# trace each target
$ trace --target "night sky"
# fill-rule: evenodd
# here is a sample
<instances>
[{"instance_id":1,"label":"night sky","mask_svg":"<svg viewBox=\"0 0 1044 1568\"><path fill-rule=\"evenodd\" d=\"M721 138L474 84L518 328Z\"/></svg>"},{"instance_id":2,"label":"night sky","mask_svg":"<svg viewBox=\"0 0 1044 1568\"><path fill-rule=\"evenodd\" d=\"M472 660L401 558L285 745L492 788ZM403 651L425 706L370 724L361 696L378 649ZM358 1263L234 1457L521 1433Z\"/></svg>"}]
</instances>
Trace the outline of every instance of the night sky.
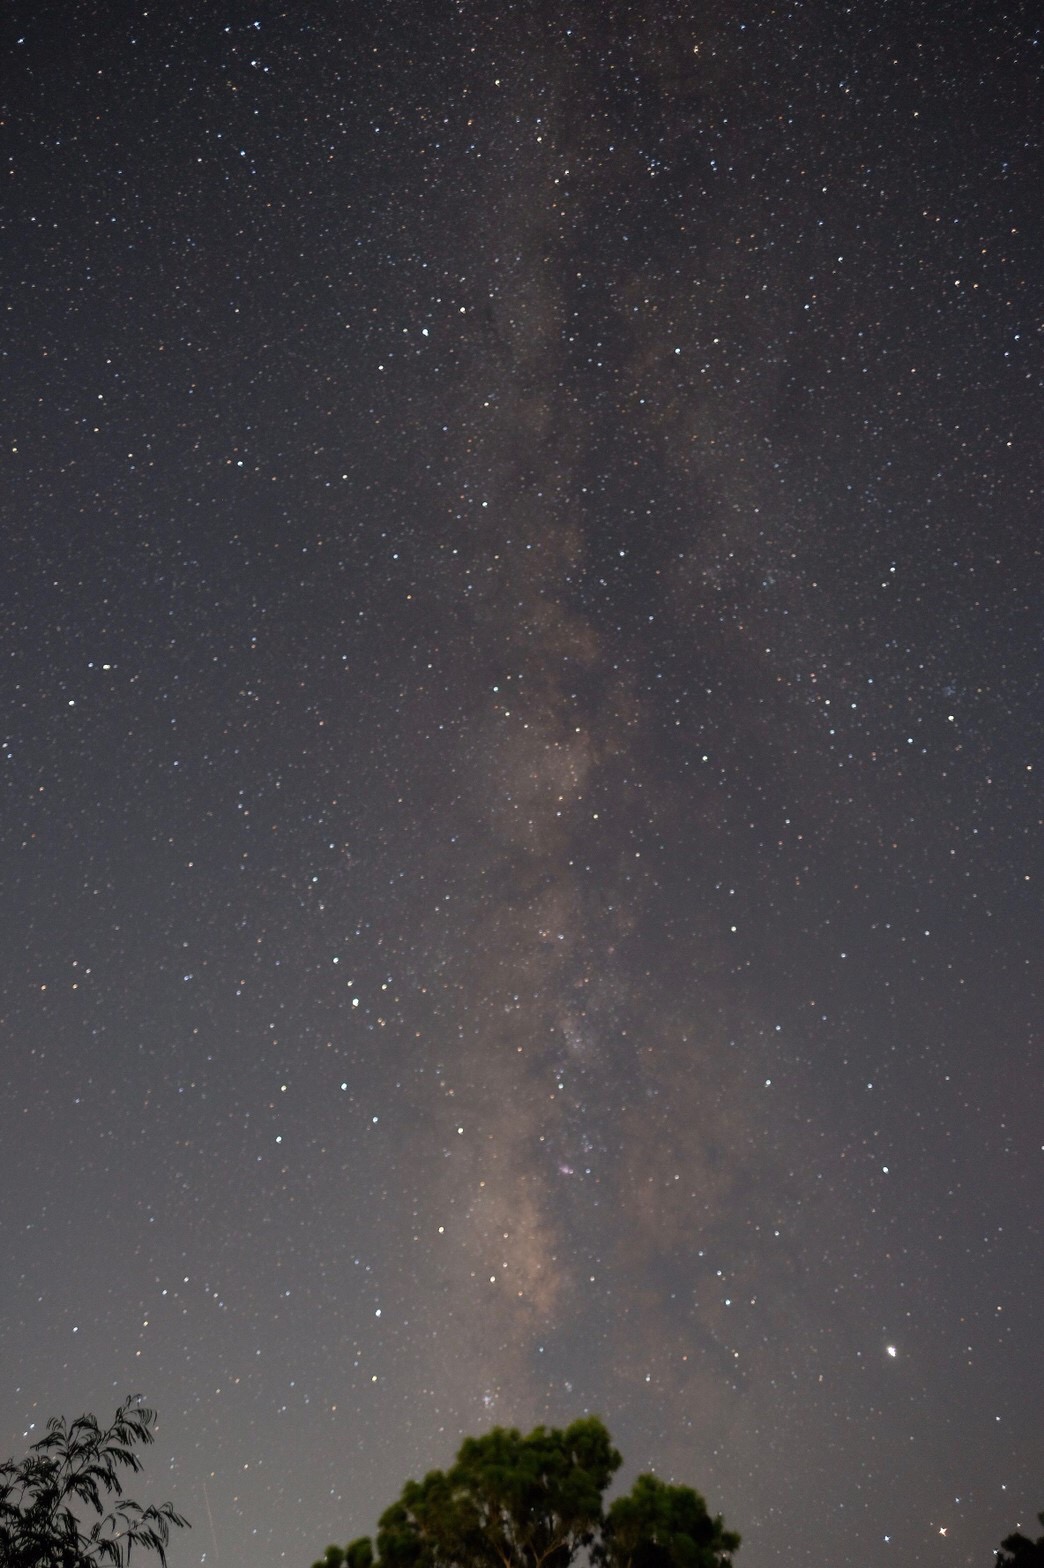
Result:
<instances>
[{"instance_id":1,"label":"night sky","mask_svg":"<svg viewBox=\"0 0 1044 1568\"><path fill-rule=\"evenodd\" d=\"M695 1485L744 1537L741 1568L989 1565L999 1539L1044 1508L1042 1159L1044 1095L1036 974L1041 493L1041 47L1031 3L514 0L15 2L3 14L3 889L0 1449L21 1455L52 1413L110 1412L131 1391L160 1408L159 1438L132 1496L176 1502L195 1527L173 1545L173 1568L295 1565L372 1528L408 1476L450 1463L462 1435L600 1413L635 1472Z\"/></svg>"}]
</instances>

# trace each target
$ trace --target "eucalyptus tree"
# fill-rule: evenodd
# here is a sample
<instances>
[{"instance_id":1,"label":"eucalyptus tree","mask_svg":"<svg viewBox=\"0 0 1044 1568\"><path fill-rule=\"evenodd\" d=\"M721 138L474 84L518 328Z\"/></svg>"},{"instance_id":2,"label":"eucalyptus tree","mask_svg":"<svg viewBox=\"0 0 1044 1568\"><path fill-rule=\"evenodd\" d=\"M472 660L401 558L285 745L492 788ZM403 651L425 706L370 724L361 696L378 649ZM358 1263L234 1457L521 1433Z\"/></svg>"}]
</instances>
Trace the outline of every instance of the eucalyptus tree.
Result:
<instances>
[{"instance_id":1,"label":"eucalyptus tree","mask_svg":"<svg viewBox=\"0 0 1044 1568\"><path fill-rule=\"evenodd\" d=\"M690 1488L669 1485L650 1475L639 1476L630 1493L616 1499L606 1512L604 1495L622 1462L603 1422L588 1416L562 1430L540 1426L524 1437L517 1429L497 1428L483 1436L464 1440L452 1467L406 1483L398 1499L379 1518L375 1543L363 1536L343 1548L332 1546L314 1568L574 1568L728 1568L740 1537L709 1515L703 1498Z\"/></svg>"}]
</instances>

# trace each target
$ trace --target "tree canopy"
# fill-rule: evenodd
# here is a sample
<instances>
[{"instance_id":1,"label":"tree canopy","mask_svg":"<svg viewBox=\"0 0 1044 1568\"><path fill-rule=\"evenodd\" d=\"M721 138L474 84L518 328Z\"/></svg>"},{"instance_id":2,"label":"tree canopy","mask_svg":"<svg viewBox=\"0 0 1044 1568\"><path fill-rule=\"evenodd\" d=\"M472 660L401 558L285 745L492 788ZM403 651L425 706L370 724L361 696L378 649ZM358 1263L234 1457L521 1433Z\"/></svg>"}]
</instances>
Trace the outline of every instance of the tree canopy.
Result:
<instances>
[{"instance_id":1,"label":"tree canopy","mask_svg":"<svg viewBox=\"0 0 1044 1568\"><path fill-rule=\"evenodd\" d=\"M50 1420L45 1436L35 1443L22 1461L8 1460L0 1465L0 1568L93 1568L102 1563L124 1568L135 1545L156 1552L164 1566L171 1528L188 1524L169 1503L144 1507L124 1497L120 1470L141 1471L143 1462L134 1449L152 1443L155 1412L129 1397L118 1409L110 1426L104 1430L93 1415L85 1414L68 1424L62 1417Z\"/></svg>"},{"instance_id":2,"label":"tree canopy","mask_svg":"<svg viewBox=\"0 0 1044 1568\"><path fill-rule=\"evenodd\" d=\"M996 1568L1044 1568L1044 1534L1035 1541L1017 1532L1004 1539L996 1556ZM1040 1523L1044 1527L1044 1511L1038 1517Z\"/></svg>"},{"instance_id":3,"label":"tree canopy","mask_svg":"<svg viewBox=\"0 0 1044 1568\"><path fill-rule=\"evenodd\" d=\"M524 1437L517 1429L497 1428L484 1436L466 1439L449 1471L430 1471L422 1481L408 1480L398 1500L380 1516L375 1544L364 1536L344 1547L331 1546L315 1568L569 1568L579 1557L600 1568L728 1568L741 1539L708 1513L704 1499L691 1488L669 1485L651 1475L640 1475L631 1491L605 1509L603 1497L622 1461L602 1421L588 1416L562 1430L539 1427Z\"/></svg>"}]
</instances>

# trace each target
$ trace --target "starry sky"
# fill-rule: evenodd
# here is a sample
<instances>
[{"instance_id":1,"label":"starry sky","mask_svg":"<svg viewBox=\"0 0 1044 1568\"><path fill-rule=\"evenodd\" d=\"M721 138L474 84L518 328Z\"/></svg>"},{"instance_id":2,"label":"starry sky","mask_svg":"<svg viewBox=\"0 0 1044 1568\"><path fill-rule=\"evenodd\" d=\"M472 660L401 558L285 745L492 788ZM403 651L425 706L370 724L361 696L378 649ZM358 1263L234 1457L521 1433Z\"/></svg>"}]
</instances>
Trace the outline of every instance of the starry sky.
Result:
<instances>
[{"instance_id":1,"label":"starry sky","mask_svg":"<svg viewBox=\"0 0 1044 1568\"><path fill-rule=\"evenodd\" d=\"M53 1413L109 1412L130 1391L160 1408L141 1497L174 1500L195 1525L172 1550L173 1568L300 1564L372 1527L407 1477L449 1462L464 1434L602 1414L627 1463L698 1487L745 1539L740 1564L989 1565L998 1540L1044 1507L1040 1342L1043 1079L1036 1021L1040 537L1041 50L1032 4L542 0L119 4L13 0L3 15L4 100L2 1050L0 1447L19 1455Z\"/></svg>"}]
</instances>

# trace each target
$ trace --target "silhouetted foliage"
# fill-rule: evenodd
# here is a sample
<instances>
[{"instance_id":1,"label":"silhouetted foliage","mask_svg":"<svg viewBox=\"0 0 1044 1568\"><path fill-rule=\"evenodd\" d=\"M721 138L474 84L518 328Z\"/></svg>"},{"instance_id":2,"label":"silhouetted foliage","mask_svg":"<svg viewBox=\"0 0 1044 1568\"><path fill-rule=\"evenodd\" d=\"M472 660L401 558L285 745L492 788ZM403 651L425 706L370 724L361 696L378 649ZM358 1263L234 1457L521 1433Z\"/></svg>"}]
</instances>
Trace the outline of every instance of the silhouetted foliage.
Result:
<instances>
[{"instance_id":1,"label":"silhouetted foliage","mask_svg":"<svg viewBox=\"0 0 1044 1568\"><path fill-rule=\"evenodd\" d=\"M721 1517L711 1518L701 1495L688 1487L668 1485L651 1475L640 1475L630 1493L615 1500L609 1508L603 1532L603 1553L611 1568L712 1568L729 1561L729 1555L740 1546L739 1534L724 1530Z\"/></svg>"},{"instance_id":2,"label":"silhouetted foliage","mask_svg":"<svg viewBox=\"0 0 1044 1568\"><path fill-rule=\"evenodd\" d=\"M135 1545L156 1552L164 1566L171 1528L188 1525L169 1503L144 1507L124 1497L120 1470L140 1472L143 1463L133 1448L152 1443L155 1413L129 1397L118 1409L110 1426L103 1430L94 1416L86 1413L68 1425L62 1417L50 1420L45 1436L34 1444L24 1460L0 1463L0 1568L85 1568L89 1565L109 1564L124 1568Z\"/></svg>"},{"instance_id":3,"label":"silhouetted foliage","mask_svg":"<svg viewBox=\"0 0 1044 1568\"><path fill-rule=\"evenodd\" d=\"M371 1568L373 1561L373 1549L371 1541L367 1538L360 1538L343 1549L335 1545L328 1546L323 1558L316 1564L314 1568Z\"/></svg>"},{"instance_id":4,"label":"silhouetted foliage","mask_svg":"<svg viewBox=\"0 0 1044 1568\"><path fill-rule=\"evenodd\" d=\"M450 1471L432 1471L421 1481L407 1481L398 1500L379 1517L375 1554L370 1538L359 1538L343 1549L333 1545L313 1568L571 1568L578 1560L595 1568L728 1568L741 1539L708 1514L703 1498L690 1488L670 1486L647 1474L639 1477L631 1492L604 1510L603 1495L622 1462L602 1421L590 1416L563 1430L539 1427L525 1437L516 1429L497 1428L483 1437L466 1439Z\"/></svg>"},{"instance_id":5,"label":"silhouetted foliage","mask_svg":"<svg viewBox=\"0 0 1044 1568\"><path fill-rule=\"evenodd\" d=\"M1019 1533L1014 1533L1004 1540L996 1556L996 1568L1044 1568L1044 1535L1040 1536L1035 1542ZM1044 1527L1044 1511L1038 1517L1040 1523Z\"/></svg>"}]
</instances>

